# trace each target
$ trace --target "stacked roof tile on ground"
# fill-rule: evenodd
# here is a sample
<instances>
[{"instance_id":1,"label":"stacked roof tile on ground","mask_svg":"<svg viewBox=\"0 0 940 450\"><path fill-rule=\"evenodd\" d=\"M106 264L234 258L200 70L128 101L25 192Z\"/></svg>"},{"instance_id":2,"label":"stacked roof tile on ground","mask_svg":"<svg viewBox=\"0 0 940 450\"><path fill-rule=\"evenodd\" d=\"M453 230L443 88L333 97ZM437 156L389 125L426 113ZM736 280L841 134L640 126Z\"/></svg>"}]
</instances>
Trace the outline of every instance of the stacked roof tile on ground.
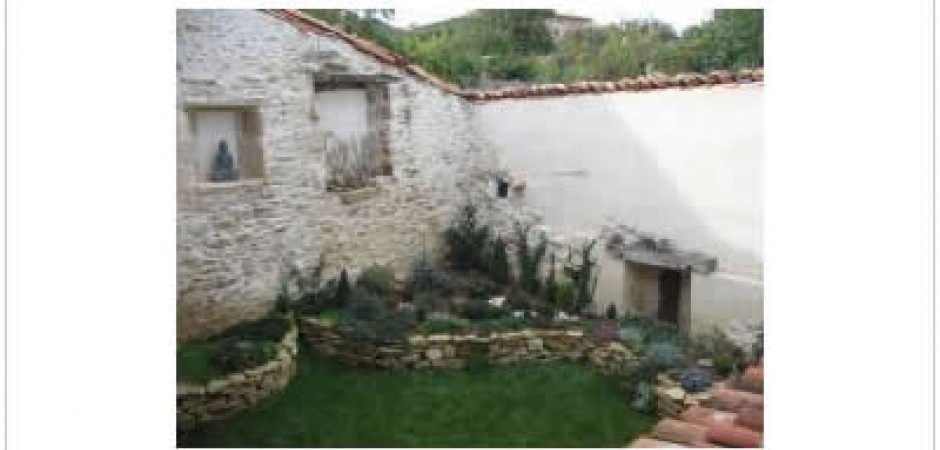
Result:
<instances>
[{"instance_id":1,"label":"stacked roof tile on ground","mask_svg":"<svg viewBox=\"0 0 940 450\"><path fill-rule=\"evenodd\" d=\"M750 367L736 380L717 383L712 389L710 399L700 405L691 406L683 410L674 418L663 418L648 435L642 435L629 446L634 448L759 448L763 446L763 369L762 362L758 365Z\"/></svg>"}]
</instances>

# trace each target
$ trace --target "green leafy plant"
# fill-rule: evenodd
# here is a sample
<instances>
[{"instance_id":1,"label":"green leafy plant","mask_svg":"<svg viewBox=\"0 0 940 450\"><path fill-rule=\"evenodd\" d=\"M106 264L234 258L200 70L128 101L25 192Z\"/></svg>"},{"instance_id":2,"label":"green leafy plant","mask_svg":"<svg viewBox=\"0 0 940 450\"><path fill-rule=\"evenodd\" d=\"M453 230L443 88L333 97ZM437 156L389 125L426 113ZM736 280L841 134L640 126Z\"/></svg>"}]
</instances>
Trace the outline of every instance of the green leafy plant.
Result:
<instances>
[{"instance_id":1,"label":"green leafy plant","mask_svg":"<svg viewBox=\"0 0 940 450\"><path fill-rule=\"evenodd\" d=\"M458 318L444 318L442 319L429 320L419 325L419 332L426 334L450 334L462 332L469 329L470 325L466 320Z\"/></svg>"},{"instance_id":2,"label":"green leafy plant","mask_svg":"<svg viewBox=\"0 0 940 450\"><path fill-rule=\"evenodd\" d=\"M422 292L430 292L449 293L453 287L453 278L448 274L435 269L427 252L423 252L413 261L410 286L414 294Z\"/></svg>"},{"instance_id":3,"label":"green leafy plant","mask_svg":"<svg viewBox=\"0 0 940 450\"><path fill-rule=\"evenodd\" d=\"M598 281L597 260L591 256L597 241L593 239L576 250L572 247L569 251L568 258L565 264L564 269L567 276L572 282L574 287L574 305L575 311L581 311L590 304L593 299Z\"/></svg>"},{"instance_id":4,"label":"green leafy plant","mask_svg":"<svg viewBox=\"0 0 940 450\"><path fill-rule=\"evenodd\" d=\"M263 341L278 342L282 340L284 336L290 328L290 324L289 320L279 317L266 317L261 319L239 323L227 329L220 333L219 337L223 339L231 339L247 341Z\"/></svg>"},{"instance_id":5,"label":"green leafy plant","mask_svg":"<svg viewBox=\"0 0 940 450\"><path fill-rule=\"evenodd\" d=\"M350 317L356 320L365 321L374 321L378 319L383 312L384 307L382 302L377 295L369 291L362 289L357 289L352 291L351 298L348 308L350 313Z\"/></svg>"},{"instance_id":6,"label":"green leafy plant","mask_svg":"<svg viewBox=\"0 0 940 450\"><path fill-rule=\"evenodd\" d=\"M500 308L496 308L492 306L484 298L471 298L461 306L461 314L464 318L474 320L481 320L498 318L504 315L506 313Z\"/></svg>"},{"instance_id":7,"label":"green leafy plant","mask_svg":"<svg viewBox=\"0 0 940 450\"><path fill-rule=\"evenodd\" d=\"M670 342L655 342L646 346L645 353L646 358L650 361L660 370L665 370L678 367L682 365L686 362L686 358L679 346Z\"/></svg>"},{"instance_id":8,"label":"green leafy plant","mask_svg":"<svg viewBox=\"0 0 940 450\"><path fill-rule=\"evenodd\" d=\"M212 364L217 367L224 373L238 372L258 366L272 359L276 353L276 348L271 342L256 342L231 338L227 338L217 341L211 348L209 357Z\"/></svg>"},{"instance_id":9,"label":"green leafy plant","mask_svg":"<svg viewBox=\"0 0 940 450\"><path fill-rule=\"evenodd\" d=\"M379 344L403 341L415 324L415 311L403 310L389 310L378 296L374 293L364 289L357 288L352 290L349 304L345 313L340 315L338 330L351 340Z\"/></svg>"},{"instance_id":10,"label":"green leafy plant","mask_svg":"<svg viewBox=\"0 0 940 450\"><path fill-rule=\"evenodd\" d=\"M285 267L281 272L279 287L275 300L275 312L281 314L287 313L292 310L302 314L316 314L329 306L335 289L335 283L330 281L324 282L322 274L325 266L324 258L321 254L316 263L304 270L292 263L285 263Z\"/></svg>"},{"instance_id":11,"label":"green leafy plant","mask_svg":"<svg viewBox=\"0 0 940 450\"><path fill-rule=\"evenodd\" d=\"M618 338L629 346L634 349L638 349L643 346L645 338L643 331L640 327L632 326L624 326L619 329L618 334Z\"/></svg>"},{"instance_id":12,"label":"green leafy plant","mask_svg":"<svg viewBox=\"0 0 940 450\"><path fill-rule=\"evenodd\" d=\"M536 297L520 288L513 287L508 291L506 303L510 310L528 310L534 307L538 302Z\"/></svg>"},{"instance_id":13,"label":"green leafy plant","mask_svg":"<svg viewBox=\"0 0 940 450\"><path fill-rule=\"evenodd\" d=\"M519 282L522 288L532 294L539 295L541 288L540 273L542 261L546 254L547 250L547 241L544 236L540 235L534 245L531 243L529 238L531 226L522 224L518 222L515 224L516 244L516 255L519 273Z\"/></svg>"},{"instance_id":14,"label":"green leafy plant","mask_svg":"<svg viewBox=\"0 0 940 450\"><path fill-rule=\"evenodd\" d=\"M489 241L486 254L486 271L489 277L492 281L501 285L506 285L510 283L511 279L506 243L498 235L495 238Z\"/></svg>"},{"instance_id":15,"label":"green leafy plant","mask_svg":"<svg viewBox=\"0 0 940 450\"><path fill-rule=\"evenodd\" d=\"M615 320L617 317L617 312L616 308L614 304L609 304L607 308L605 313L605 317L610 320Z\"/></svg>"},{"instance_id":16,"label":"green leafy plant","mask_svg":"<svg viewBox=\"0 0 940 450\"><path fill-rule=\"evenodd\" d=\"M556 281L556 268L555 255L551 253L549 260L548 275L544 284L544 300L555 309L559 308L561 305L558 298L558 284Z\"/></svg>"},{"instance_id":17,"label":"green leafy plant","mask_svg":"<svg viewBox=\"0 0 940 450\"><path fill-rule=\"evenodd\" d=\"M575 300L576 296L574 284L569 280L566 279L561 281L558 285L556 293L556 303L564 310L571 312L575 312Z\"/></svg>"},{"instance_id":18,"label":"green leafy plant","mask_svg":"<svg viewBox=\"0 0 940 450\"><path fill-rule=\"evenodd\" d=\"M387 266L374 264L367 267L361 271L357 279L356 283L358 287L369 291L381 297L386 298L392 295L394 290L395 276L393 269Z\"/></svg>"},{"instance_id":19,"label":"green leafy plant","mask_svg":"<svg viewBox=\"0 0 940 450\"><path fill-rule=\"evenodd\" d=\"M444 236L449 249L449 257L454 268L458 270L485 270L484 254L490 231L489 227L481 223L478 214L478 208L471 203L462 207L452 225L445 231Z\"/></svg>"},{"instance_id":20,"label":"green leafy plant","mask_svg":"<svg viewBox=\"0 0 940 450\"><path fill-rule=\"evenodd\" d=\"M724 378L728 377L734 369L735 363L733 356L726 354L722 354L720 355L716 355L713 359L713 363L716 373L719 377Z\"/></svg>"},{"instance_id":21,"label":"green leafy plant","mask_svg":"<svg viewBox=\"0 0 940 450\"><path fill-rule=\"evenodd\" d=\"M345 308L349 303L352 296L352 289L347 271L344 267L341 272L330 302L328 306L335 308Z\"/></svg>"}]
</instances>

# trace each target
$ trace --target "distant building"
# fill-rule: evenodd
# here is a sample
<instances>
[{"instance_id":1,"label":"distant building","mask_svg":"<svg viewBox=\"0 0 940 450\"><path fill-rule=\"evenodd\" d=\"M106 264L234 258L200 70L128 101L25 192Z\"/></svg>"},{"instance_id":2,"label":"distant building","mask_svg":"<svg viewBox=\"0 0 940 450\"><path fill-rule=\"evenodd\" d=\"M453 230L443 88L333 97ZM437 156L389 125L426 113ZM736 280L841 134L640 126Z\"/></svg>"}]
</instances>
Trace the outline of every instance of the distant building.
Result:
<instances>
[{"instance_id":1,"label":"distant building","mask_svg":"<svg viewBox=\"0 0 940 450\"><path fill-rule=\"evenodd\" d=\"M593 23L591 19L572 15L557 14L553 17L546 19L546 24L552 36L556 41L564 38L572 34L592 27Z\"/></svg>"}]
</instances>

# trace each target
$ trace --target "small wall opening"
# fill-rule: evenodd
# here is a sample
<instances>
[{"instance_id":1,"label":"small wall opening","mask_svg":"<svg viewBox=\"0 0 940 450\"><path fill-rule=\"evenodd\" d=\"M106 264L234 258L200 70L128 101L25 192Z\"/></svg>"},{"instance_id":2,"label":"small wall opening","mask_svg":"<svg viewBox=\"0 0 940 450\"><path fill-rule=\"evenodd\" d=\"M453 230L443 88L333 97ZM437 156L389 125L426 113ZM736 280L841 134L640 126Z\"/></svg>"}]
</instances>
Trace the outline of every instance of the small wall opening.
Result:
<instances>
[{"instance_id":1,"label":"small wall opening","mask_svg":"<svg viewBox=\"0 0 940 450\"><path fill-rule=\"evenodd\" d=\"M190 128L195 148L195 162L198 181L209 182L229 182L245 179L256 179L264 177L264 167L260 113L256 107L241 106L225 107L192 107L188 109Z\"/></svg>"},{"instance_id":2,"label":"small wall opening","mask_svg":"<svg viewBox=\"0 0 940 450\"><path fill-rule=\"evenodd\" d=\"M377 83L330 82L315 84L315 109L324 141L327 190L343 190L356 189L372 185L376 176L392 176L392 168L388 138L389 128L388 94L386 85Z\"/></svg>"}]
</instances>

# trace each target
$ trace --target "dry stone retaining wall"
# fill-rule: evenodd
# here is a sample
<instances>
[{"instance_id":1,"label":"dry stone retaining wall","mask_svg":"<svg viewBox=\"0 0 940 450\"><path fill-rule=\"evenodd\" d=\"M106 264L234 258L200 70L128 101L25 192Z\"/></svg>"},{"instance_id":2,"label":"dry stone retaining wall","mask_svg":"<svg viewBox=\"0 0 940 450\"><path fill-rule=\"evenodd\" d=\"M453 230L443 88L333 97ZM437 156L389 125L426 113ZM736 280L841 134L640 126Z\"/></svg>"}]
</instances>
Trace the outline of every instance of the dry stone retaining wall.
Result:
<instances>
[{"instance_id":1,"label":"dry stone retaining wall","mask_svg":"<svg viewBox=\"0 0 940 450\"><path fill-rule=\"evenodd\" d=\"M198 423L223 419L250 408L263 399L285 388L296 372L296 357L298 350L298 328L293 324L281 341L275 358L262 365L237 373L228 374L226 377L210 381L202 385L183 383L177 384L177 422L180 429L190 428Z\"/></svg>"},{"instance_id":2,"label":"dry stone retaining wall","mask_svg":"<svg viewBox=\"0 0 940 450\"><path fill-rule=\"evenodd\" d=\"M475 357L484 358L492 364L508 364L522 362L572 360L586 360L604 374L624 374L639 366L638 356L618 342L602 343L587 337L579 330L524 330L516 332L494 333L486 336L453 334L413 335L406 342L378 345L348 340L341 336L336 327L315 318L301 318L300 323L301 336L312 350L358 367L403 369L440 368L463 368Z\"/></svg>"}]
</instances>

